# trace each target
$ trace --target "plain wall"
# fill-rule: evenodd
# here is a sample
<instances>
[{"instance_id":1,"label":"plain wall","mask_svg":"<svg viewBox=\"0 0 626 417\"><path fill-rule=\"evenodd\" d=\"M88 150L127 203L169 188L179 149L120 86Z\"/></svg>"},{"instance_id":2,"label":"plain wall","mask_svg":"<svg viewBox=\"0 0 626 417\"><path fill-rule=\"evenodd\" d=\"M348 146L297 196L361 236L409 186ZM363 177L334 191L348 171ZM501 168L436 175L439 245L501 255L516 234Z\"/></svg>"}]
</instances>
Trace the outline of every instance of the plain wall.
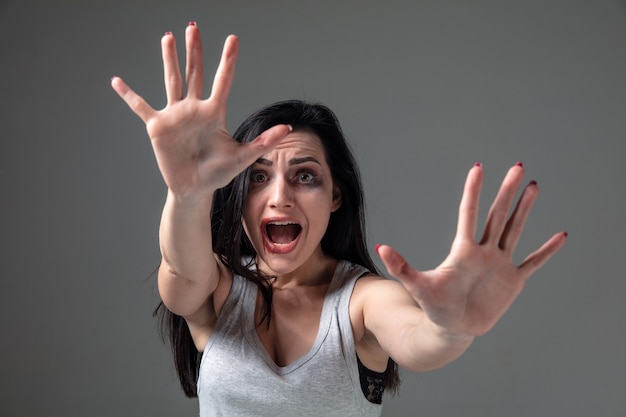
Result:
<instances>
[{"instance_id":1,"label":"plain wall","mask_svg":"<svg viewBox=\"0 0 626 417\"><path fill-rule=\"evenodd\" d=\"M143 125L109 87L110 76L119 75L156 107L164 106L160 44L162 32L171 31L181 42L187 21L196 20L202 31L208 87L226 35L235 32L242 40L237 72L229 103L229 129L257 108L279 99L296 98L322 101L336 111L359 160L366 188L370 247L385 242L401 250L417 269L434 268L446 255L454 233L457 207L466 171L478 160L485 166L482 218L508 167L523 160L529 180L536 179L542 191L516 254L518 262L554 233L564 229L571 235L565 248L529 281L527 288L493 331L477 340L463 357L439 371L405 375L400 396L385 399L384 416L626 416L626 302L626 278L624 274L626 122L626 2L605 0L503 1L250 1L2 1L0 9L0 417L43 416L196 416L197 401L186 399L178 387L168 348L160 342L151 313L159 299L151 273L160 261L157 230L165 192Z\"/></svg>"}]
</instances>

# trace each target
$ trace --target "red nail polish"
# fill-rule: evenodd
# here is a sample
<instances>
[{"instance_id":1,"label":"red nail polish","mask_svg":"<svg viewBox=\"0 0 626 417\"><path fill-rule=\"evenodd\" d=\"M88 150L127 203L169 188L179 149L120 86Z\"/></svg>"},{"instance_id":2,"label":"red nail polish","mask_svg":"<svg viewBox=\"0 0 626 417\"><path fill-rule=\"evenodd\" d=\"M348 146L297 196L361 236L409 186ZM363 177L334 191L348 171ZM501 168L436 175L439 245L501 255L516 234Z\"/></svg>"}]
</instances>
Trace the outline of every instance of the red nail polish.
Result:
<instances>
[{"instance_id":1,"label":"red nail polish","mask_svg":"<svg viewBox=\"0 0 626 417\"><path fill-rule=\"evenodd\" d=\"M518 162L514 165L521 167L523 167L523 163L522 162Z\"/></svg>"},{"instance_id":2,"label":"red nail polish","mask_svg":"<svg viewBox=\"0 0 626 417\"><path fill-rule=\"evenodd\" d=\"M533 180L531 181L530 181L529 185L536 186L537 186L537 181Z\"/></svg>"},{"instance_id":3,"label":"red nail polish","mask_svg":"<svg viewBox=\"0 0 626 417\"><path fill-rule=\"evenodd\" d=\"M197 26L197 23L195 21L191 21L187 24L190 26Z\"/></svg>"},{"instance_id":4,"label":"red nail polish","mask_svg":"<svg viewBox=\"0 0 626 417\"><path fill-rule=\"evenodd\" d=\"M567 231L564 231L563 233L565 237L569 237L567 236L569 235Z\"/></svg>"},{"instance_id":5,"label":"red nail polish","mask_svg":"<svg viewBox=\"0 0 626 417\"><path fill-rule=\"evenodd\" d=\"M172 35L172 32L168 31L164 33L164 36Z\"/></svg>"},{"instance_id":6,"label":"red nail polish","mask_svg":"<svg viewBox=\"0 0 626 417\"><path fill-rule=\"evenodd\" d=\"M477 162L473 165L476 167L481 167L483 166L482 163L478 162Z\"/></svg>"}]
</instances>

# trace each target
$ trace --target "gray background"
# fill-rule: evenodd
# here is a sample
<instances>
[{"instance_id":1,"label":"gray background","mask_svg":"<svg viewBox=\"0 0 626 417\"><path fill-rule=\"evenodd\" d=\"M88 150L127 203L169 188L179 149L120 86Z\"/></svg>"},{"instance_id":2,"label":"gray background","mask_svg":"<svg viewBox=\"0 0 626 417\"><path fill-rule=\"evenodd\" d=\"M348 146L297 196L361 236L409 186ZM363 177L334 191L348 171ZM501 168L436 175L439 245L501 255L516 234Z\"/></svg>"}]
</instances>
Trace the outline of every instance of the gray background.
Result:
<instances>
[{"instance_id":1,"label":"gray background","mask_svg":"<svg viewBox=\"0 0 626 417\"><path fill-rule=\"evenodd\" d=\"M405 374L401 395L386 399L385 416L626 416L626 363L624 251L624 175L626 119L626 1L388 1L384 2L206 1L20 1L0 2L0 416L195 416L198 406L178 389L168 350L158 339L150 312L159 299L151 275L159 260L157 230L165 191L142 124L108 86L111 75L120 75L157 108L164 104L159 38L170 30L181 40L188 20L197 20L203 34L207 77L210 81L226 34L235 33L241 37L240 61L230 100L229 126L232 130L252 110L279 99L300 98L322 101L335 109L361 163L368 201L370 247L381 241L396 246L417 268L433 268L446 254L454 232L457 205L466 172L476 160L486 165L482 217L507 168L519 160L525 163L529 179L537 179L542 192L516 255L518 261L555 232L566 228L571 235L565 248L529 282L527 289L492 332L478 340L461 359L441 370L417 375Z\"/></svg>"}]
</instances>

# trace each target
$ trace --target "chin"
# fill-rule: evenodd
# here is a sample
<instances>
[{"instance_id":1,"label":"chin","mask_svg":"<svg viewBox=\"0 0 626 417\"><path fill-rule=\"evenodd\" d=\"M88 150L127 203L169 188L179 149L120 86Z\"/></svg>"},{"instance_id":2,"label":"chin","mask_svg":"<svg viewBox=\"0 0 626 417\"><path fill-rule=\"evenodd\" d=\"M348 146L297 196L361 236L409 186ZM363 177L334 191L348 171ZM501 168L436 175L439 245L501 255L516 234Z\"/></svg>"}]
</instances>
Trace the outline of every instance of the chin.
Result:
<instances>
[{"instance_id":1,"label":"chin","mask_svg":"<svg viewBox=\"0 0 626 417\"><path fill-rule=\"evenodd\" d=\"M305 263L291 256L271 254L267 254L259 257L260 263L259 267L263 269L267 273L271 275L284 275L292 273Z\"/></svg>"}]
</instances>

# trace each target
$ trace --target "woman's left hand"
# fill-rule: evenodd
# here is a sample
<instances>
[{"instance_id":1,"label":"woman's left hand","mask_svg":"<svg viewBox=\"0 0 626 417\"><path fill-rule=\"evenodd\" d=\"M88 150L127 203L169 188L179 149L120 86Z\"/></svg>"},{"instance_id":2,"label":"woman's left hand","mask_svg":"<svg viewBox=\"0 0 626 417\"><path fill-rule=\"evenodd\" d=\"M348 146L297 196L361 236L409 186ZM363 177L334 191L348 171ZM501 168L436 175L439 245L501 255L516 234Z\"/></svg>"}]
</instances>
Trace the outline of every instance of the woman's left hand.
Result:
<instances>
[{"instance_id":1,"label":"woman's left hand","mask_svg":"<svg viewBox=\"0 0 626 417\"><path fill-rule=\"evenodd\" d=\"M479 199L483 173L482 164L476 164L468 174L460 206L457 230L449 255L436 269L424 272L413 269L398 252L386 245L377 247L377 251L391 275L403 284L432 322L451 332L475 336L484 334L491 329L507 310L521 292L528 278L544 264L565 244L567 232L557 233L530 255L519 265L513 264L512 255L521 235L526 220L538 194L537 184L533 181L526 186L511 215L509 214L522 181L524 172L522 164L518 163L509 170L493 203L489 212L483 235L480 241L475 240Z\"/></svg>"}]
</instances>

